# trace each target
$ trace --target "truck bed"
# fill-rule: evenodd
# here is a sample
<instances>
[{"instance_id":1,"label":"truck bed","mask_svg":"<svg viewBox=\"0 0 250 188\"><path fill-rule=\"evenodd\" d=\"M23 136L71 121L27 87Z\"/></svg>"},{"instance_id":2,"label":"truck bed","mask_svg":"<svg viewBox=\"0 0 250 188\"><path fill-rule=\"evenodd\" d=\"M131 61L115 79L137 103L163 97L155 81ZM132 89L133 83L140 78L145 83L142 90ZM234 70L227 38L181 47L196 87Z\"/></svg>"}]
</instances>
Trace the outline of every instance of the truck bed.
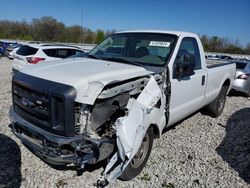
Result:
<instances>
[{"instance_id":1,"label":"truck bed","mask_svg":"<svg viewBox=\"0 0 250 188\"><path fill-rule=\"evenodd\" d=\"M207 62L206 60L207 70L207 78L208 78L206 94L206 99L205 103L207 104L214 100L219 93L224 81L227 79L225 78L230 78L232 79L228 80L230 83L229 90L232 86L234 77L235 77L235 72L236 68L235 63L233 63L229 61L208 60Z\"/></svg>"},{"instance_id":2,"label":"truck bed","mask_svg":"<svg viewBox=\"0 0 250 188\"><path fill-rule=\"evenodd\" d=\"M206 65L208 69L217 67L227 65L232 64L234 63L226 60L206 60Z\"/></svg>"}]
</instances>

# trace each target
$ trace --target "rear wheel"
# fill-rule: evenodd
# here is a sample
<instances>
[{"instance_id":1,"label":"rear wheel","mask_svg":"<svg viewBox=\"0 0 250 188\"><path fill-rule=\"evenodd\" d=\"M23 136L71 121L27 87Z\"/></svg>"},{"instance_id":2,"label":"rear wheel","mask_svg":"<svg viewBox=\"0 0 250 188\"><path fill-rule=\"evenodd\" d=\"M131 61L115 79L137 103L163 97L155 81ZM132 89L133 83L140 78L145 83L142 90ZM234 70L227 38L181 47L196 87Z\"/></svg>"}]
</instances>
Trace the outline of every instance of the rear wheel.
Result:
<instances>
[{"instance_id":1,"label":"rear wheel","mask_svg":"<svg viewBox=\"0 0 250 188\"><path fill-rule=\"evenodd\" d=\"M225 106L226 98L228 87L229 86L222 86L222 87L219 94L213 102L212 102L205 108L208 115L215 118L220 116L223 111L223 110Z\"/></svg>"},{"instance_id":2,"label":"rear wheel","mask_svg":"<svg viewBox=\"0 0 250 188\"><path fill-rule=\"evenodd\" d=\"M250 89L247 95L246 93L246 97L250 97Z\"/></svg>"},{"instance_id":3,"label":"rear wheel","mask_svg":"<svg viewBox=\"0 0 250 188\"><path fill-rule=\"evenodd\" d=\"M142 141L142 143L137 153L136 154L125 169L121 176L120 175L119 179L127 181L132 179L138 175L142 170L146 164L147 161L150 155L153 143L154 136L153 127L149 128L145 135L145 136Z\"/></svg>"}]
</instances>

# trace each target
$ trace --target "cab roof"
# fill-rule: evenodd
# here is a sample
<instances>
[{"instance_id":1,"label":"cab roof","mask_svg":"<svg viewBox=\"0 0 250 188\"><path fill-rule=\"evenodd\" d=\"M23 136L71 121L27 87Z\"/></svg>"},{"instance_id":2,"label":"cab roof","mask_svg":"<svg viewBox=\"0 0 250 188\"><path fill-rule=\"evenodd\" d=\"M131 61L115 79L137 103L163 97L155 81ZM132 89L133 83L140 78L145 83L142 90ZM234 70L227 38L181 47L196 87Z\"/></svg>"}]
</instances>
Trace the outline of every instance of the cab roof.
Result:
<instances>
[{"instance_id":1,"label":"cab roof","mask_svg":"<svg viewBox=\"0 0 250 188\"><path fill-rule=\"evenodd\" d=\"M116 32L117 33L154 33L167 34L171 34L179 36L182 35L197 36L197 34L196 33L188 32L178 31L162 30L126 30L128 31L124 31Z\"/></svg>"}]
</instances>

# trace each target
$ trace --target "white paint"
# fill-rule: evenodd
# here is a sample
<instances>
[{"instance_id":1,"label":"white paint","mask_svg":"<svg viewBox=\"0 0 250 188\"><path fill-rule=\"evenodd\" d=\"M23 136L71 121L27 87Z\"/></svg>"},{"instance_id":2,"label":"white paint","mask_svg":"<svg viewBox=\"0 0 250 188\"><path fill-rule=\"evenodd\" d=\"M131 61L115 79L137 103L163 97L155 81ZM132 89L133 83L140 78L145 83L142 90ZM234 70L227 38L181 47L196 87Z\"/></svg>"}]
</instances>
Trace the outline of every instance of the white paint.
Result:
<instances>
[{"instance_id":1,"label":"white paint","mask_svg":"<svg viewBox=\"0 0 250 188\"><path fill-rule=\"evenodd\" d=\"M231 64L213 68L209 69L207 65L202 44L197 34L191 33L182 32L179 37L174 50L168 65L169 70L169 74L171 85L171 97L170 101L169 118L168 127L179 121L213 101L217 97L222 86L225 81L230 78L230 89L234 80L235 69L235 65ZM183 38L187 37L194 38L197 42L200 54L201 64L201 69L195 71L195 74L191 76L184 79L179 80L173 77L174 63ZM202 87L202 78L203 74L205 77L205 83ZM217 63L220 64L220 62Z\"/></svg>"},{"instance_id":2,"label":"white paint","mask_svg":"<svg viewBox=\"0 0 250 188\"><path fill-rule=\"evenodd\" d=\"M110 162L107 166L104 172L105 179L109 182L113 181L120 176L139 149L146 132L151 124L157 124L161 131L165 125L166 121L165 116L165 98L162 94L162 90L159 87L154 77L152 75L146 86L137 99L131 98L127 105L128 111L128 115L124 117L119 118L116 122L117 140L118 152L112 157ZM110 173L109 171L113 166L118 159L117 156L122 160ZM154 107L160 99L162 104L160 108Z\"/></svg>"},{"instance_id":3,"label":"white paint","mask_svg":"<svg viewBox=\"0 0 250 188\"><path fill-rule=\"evenodd\" d=\"M80 59L65 59L58 61L42 62L33 66L25 67L21 72L40 78L72 86L77 90L77 95L76 102L87 104L93 104L97 97L105 86L110 83L113 83L136 77L149 75L154 72L143 67L121 63L112 62L110 61L90 59L88 58L82 58Z\"/></svg>"}]
</instances>

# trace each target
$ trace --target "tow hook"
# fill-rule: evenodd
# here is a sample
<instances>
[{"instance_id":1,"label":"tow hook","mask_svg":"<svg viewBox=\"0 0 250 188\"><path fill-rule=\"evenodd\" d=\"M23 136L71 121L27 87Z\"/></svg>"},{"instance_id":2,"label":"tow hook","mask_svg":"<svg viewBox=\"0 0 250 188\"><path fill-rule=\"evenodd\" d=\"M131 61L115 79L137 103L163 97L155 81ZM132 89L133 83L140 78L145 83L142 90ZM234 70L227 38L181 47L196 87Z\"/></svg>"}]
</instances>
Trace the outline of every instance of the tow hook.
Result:
<instances>
[{"instance_id":1,"label":"tow hook","mask_svg":"<svg viewBox=\"0 0 250 188\"><path fill-rule=\"evenodd\" d=\"M83 170L85 166L85 163L86 165L89 161L93 160L94 157L93 154L88 154L84 155L81 159L80 166L79 164L79 169Z\"/></svg>"},{"instance_id":2,"label":"tow hook","mask_svg":"<svg viewBox=\"0 0 250 188\"><path fill-rule=\"evenodd\" d=\"M80 146L77 146L76 150L78 154L79 158L78 159L78 168L79 170L83 170L85 166L85 164L90 163L95 161L97 159L94 156L92 148L88 145L83 146L79 145Z\"/></svg>"},{"instance_id":3,"label":"tow hook","mask_svg":"<svg viewBox=\"0 0 250 188\"><path fill-rule=\"evenodd\" d=\"M93 154L87 154L85 155L77 160L78 164L76 167L77 175L80 176L83 174L85 166L89 161L93 160L94 157Z\"/></svg>"}]
</instances>

